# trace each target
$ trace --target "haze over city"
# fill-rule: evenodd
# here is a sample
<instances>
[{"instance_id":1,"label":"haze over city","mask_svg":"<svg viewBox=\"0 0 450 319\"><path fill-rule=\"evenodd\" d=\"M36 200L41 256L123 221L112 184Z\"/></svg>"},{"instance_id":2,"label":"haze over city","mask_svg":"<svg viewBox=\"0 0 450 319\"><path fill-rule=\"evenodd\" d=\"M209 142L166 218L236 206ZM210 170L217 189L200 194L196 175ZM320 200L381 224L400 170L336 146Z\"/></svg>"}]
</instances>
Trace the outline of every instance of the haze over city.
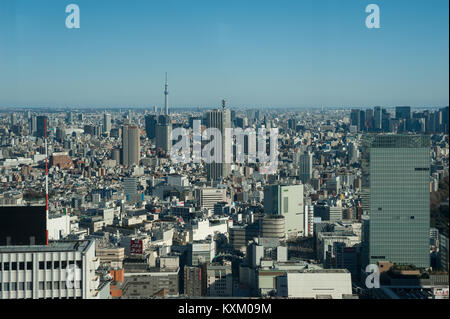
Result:
<instances>
[{"instance_id":1,"label":"haze over city","mask_svg":"<svg viewBox=\"0 0 450 319\"><path fill-rule=\"evenodd\" d=\"M408 105L414 107L447 105L449 96L448 52L448 1L435 0L431 6L428 1L380 1L381 29L367 29L365 25L367 3L363 1L173 1L76 1L80 8L81 28L69 30L64 26L66 2L43 1L5 0L0 2L0 107L26 106L71 107L114 107L163 105L160 92L165 71L169 73L171 89L171 107L186 106L214 106L222 98L229 100L230 106L257 107L326 107L333 106L362 107Z\"/></svg>"}]
</instances>

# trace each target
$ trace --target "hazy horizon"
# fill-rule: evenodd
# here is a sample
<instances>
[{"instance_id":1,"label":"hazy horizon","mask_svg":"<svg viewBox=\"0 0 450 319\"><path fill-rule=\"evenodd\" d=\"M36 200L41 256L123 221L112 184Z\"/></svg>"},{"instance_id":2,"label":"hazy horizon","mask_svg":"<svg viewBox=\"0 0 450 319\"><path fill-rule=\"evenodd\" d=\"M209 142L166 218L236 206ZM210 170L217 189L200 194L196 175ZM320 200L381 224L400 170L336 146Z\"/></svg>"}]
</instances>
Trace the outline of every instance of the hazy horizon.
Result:
<instances>
[{"instance_id":1,"label":"hazy horizon","mask_svg":"<svg viewBox=\"0 0 450 319\"><path fill-rule=\"evenodd\" d=\"M449 65L448 0L435 0L431 6L428 1L377 1L381 12L381 29L367 29L365 25L367 1L355 0L342 2L332 1L206 1L202 0L182 1L131 1L79 0L73 2L80 6L81 29L67 29L65 8L68 2L45 0L40 1L2 0L0 6L0 108L24 106L82 108L99 107L163 107L164 73L169 74L169 108L220 106L221 99L226 99L230 106L296 108L362 107L407 105L412 107L449 106Z\"/></svg>"}]
</instances>

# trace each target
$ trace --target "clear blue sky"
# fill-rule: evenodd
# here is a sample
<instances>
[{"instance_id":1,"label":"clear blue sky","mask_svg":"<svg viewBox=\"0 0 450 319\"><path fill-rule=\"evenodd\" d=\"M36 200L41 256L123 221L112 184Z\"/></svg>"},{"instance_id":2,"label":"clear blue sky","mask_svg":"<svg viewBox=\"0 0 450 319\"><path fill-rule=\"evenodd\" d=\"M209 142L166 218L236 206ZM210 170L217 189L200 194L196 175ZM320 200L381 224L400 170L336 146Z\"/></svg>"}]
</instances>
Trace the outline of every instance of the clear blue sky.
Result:
<instances>
[{"instance_id":1,"label":"clear blue sky","mask_svg":"<svg viewBox=\"0 0 450 319\"><path fill-rule=\"evenodd\" d=\"M449 0L366 0L294 0L126 0L0 0L0 107L15 106L138 106L163 105L164 72L169 74L169 106L218 106L223 97L233 106L369 106L380 105L443 106L449 103ZM65 6L71 3L79 4L81 12L81 29L65 28ZM381 29L367 29L365 7L371 3L377 3L381 10Z\"/></svg>"}]
</instances>

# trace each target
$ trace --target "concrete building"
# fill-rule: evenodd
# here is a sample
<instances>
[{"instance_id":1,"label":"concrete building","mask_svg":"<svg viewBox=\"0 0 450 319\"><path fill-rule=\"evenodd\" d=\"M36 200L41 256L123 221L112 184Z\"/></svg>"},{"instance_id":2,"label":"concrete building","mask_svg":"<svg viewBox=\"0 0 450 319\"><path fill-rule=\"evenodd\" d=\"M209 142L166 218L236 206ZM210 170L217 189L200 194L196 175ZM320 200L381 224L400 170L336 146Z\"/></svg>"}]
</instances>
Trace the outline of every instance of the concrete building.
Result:
<instances>
[{"instance_id":1,"label":"concrete building","mask_svg":"<svg viewBox=\"0 0 450 319\"><path fill-rule=\"evenodd\" d=\"M104 295L104 289L109 294L109 287L107 283L102 283L96 271L100 264L99 260L95 255L95 241L86 240L82 241L59 241L51 242L45 246L0 246L0 263L1 267L0 276L0 299L47 299L51 298L78 299L97 299Z\"/></svg>"},{"instance_id":2,"label":"concrete building","mask_svg":"<svg viewBox=\"0 0 450 319\"><path fill-rule=\"evenodd\" d=\"M148 263L137 261L137 262L129 260L124 262L124 282L122 290L122 298L128 299L141 298L149 298L157 296L167 296L175 297L179 296L179 268L174 269L170 268L166 269L152 267L148 267Z\"/></svg>"},{"instance_id":3,"label":"concrete building","mask_svg":"<svg viewBox=\"0 0 450 319\"><path fill-rule=\"evenodd\" d=\"M64 238L70 234L71 230L70 215L66 214L49 214L47 221L47 226L48 236L49 240L60 240Z\"/></svg>"},{"instance_id":4,"label":"concrete building","mask_svg":"<svg viewBox=\"0 0 450 319\"><path fill-rule=\"evenodd\" d=\"M226 201L226 189L212 188L200 188L196 190L195 196L197 201L197 206L203 209L209 209L213 210L216 203Z\"/></svg>"},{"instance_id":5,"label":"concrete building","mask_svg":"<svg viewBox=\"0 0 450 319\"><path fill-rule=\"evenodd\" d=\"M204 266L184 266L184 295L192 297L202 296L206 296L206 271Z\"/></svg>"},{"instance_id":6,"label":"concrete building","mask_svg":"<svg viewBox=\"0 0 450 319\"><path fill-rule=\"evenodd\" d=\"M281 297L294 298L299 298L318 299L322 297L336 299L342 299L347 295L352 295L352 288L351 275L349 271L342 269L327 270L323 269L321 270L309 270L289 271L281 276L277 277L277 295Z\"/></svg>"},{"instance_id":7,"label":"concrete building","mask_svg":"<svg viewBox=\"0 0 450 319\"><path fill-rule=\"evenodd\" d=\"M122 164L125 166L139 165L140 157L140 143L139 130L137 126L127 125L122 126Z\"/></svg>"},{"instance_id":8,"label":"concrete building","mask_svg":"<svg viewBox=\"0 0 450 319\"><path fill-rule=\"evenodd\" d=\"M205 263L210 263L214 258L216 254L216 243L211 240L208 241L204 240L202 241L196 241L187 245L187 262L189 266L197 266L201 265Z\"/></svg>"},{"instance_id":9,"label":"concrete building","mask_svg":"<svg viewBox=\"0 0 450 319\"><path fill-rule=\"evenodd\" d=\"M221 150L221 158L219 163L215 162L206 164L207 179L215 181L224 178L228 177L231 172L231 163L226 163L225 159L226 145L232 142L228 141L225 132L225 128L231 128L231 114L229 109L225 109L225 101L222 101L223 105L222 109L218 109L207 112L207 124L208 128L216 128L220 131L222 139L220 140L209 142L214 144L214 149Z\"/></svg>"},{"instance_id":10,"label":"concrete building","mask_svg":"<svg viewBox=\"0 0 450 319\"><path fill-rule=\"evenodd\" d=\"M172 146L172 124L171 117L168 115L160 115L158 119L158 123L156 127L156 139L155 146L156 144L156 149L160 149L167 153L170 153Z\"/></svg>"},{"instance_id":11,"label":"concrete building","mask_svg":"<svg viewBox=\"0 0 450 319\"><path fill-rule=\"evenodd\" d=\"M308 183L309 183L312 177L312 172L313 154L308 152L309 153L302 154L300 155L299 160L299 177L303 184Z\"/></svg>"},{"instance_id":12,"label":"concrete building","mask_svg":"<svg viewBox=\"0 0 450 319\"><path fill-rule=\"evenodd\" d=\"M207 270L206 281L207 284L206 289L206 295L212 297L231 297L233 293L232 270L231 266L231 262L225 262L221 263L210 263L206 265Z\"/></svg>"},{"instance_id":13,"label":"concrete building","mask_svg":"<svg viewBox=\"0 0 450 319\"><path fill-rule=\"evenodd\" d=\"M264 211L266 214L281 215L285 217L285 236L290 237L303 236L304 226L304 214L303 191L303 185L272 185L266 187L264 191Z\"/></svg>"},{"instance_id":14,"label":"concrete building","mask_svg":"<svg viewBox=\"0 0 450 319\"><path fill-rule=\"evenodd\" d=\"M104 112L103 121L103 132L105 133L109 133L111 130L111 114L105 113Z\"/></svg>"}]
</instances>

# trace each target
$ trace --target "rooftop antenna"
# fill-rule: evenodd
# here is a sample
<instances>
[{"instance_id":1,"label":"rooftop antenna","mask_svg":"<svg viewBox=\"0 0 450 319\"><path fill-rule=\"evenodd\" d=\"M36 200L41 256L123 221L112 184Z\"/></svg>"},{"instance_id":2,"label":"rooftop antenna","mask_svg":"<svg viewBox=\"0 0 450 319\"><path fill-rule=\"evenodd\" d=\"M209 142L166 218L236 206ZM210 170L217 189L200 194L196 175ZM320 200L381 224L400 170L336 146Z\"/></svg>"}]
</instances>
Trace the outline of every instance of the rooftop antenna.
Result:
<instances>
[{"instance_id":1,"label":"rooftop antenna","mask_svg":"<svg viewBox=\"0 0 450 319\"><path fill-rule=\"evenodd\" d=\"M222 101L222 108L225 109L226 107L226 101L224 98Z\"/></svg>"}]
</instances>

